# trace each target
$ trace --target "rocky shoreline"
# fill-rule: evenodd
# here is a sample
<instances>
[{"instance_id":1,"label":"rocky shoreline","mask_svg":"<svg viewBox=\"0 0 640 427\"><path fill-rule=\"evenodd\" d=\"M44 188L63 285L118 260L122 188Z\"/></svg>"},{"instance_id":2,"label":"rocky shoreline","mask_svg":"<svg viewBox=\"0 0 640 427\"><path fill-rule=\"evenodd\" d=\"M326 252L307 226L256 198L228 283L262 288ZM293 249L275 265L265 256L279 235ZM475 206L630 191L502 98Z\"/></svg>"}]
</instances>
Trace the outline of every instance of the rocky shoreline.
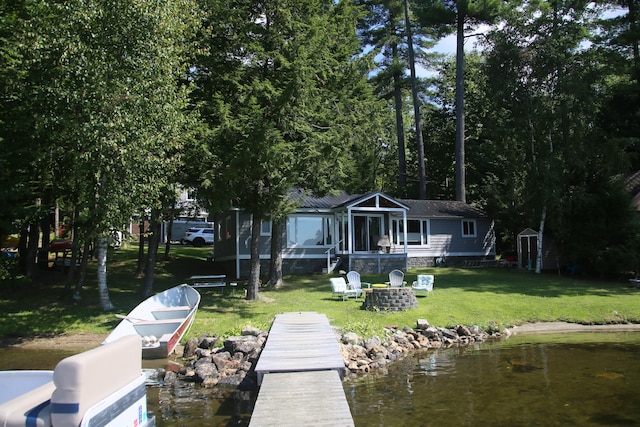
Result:
<instances>
[{"instance_id":1,"label":"rocky shoreline","mask_svg":"<svg viewBox=\"0 0 640 427\"><path fill-rule=\"evenodd\" d=\"M239 336L229 337L219 346L220 339L215 336L202 336L198 338L190 338L184 347L183 355L184 365L172 364L166 369L162 368L155 371L151 376L152 380L165 387L187 387L194 383L206 388L214 388L223 393L234 392L257 392L257 381L254 367L268 337L268 332L252 327L245 327ZM491 339L498 339L511 332L483 331L477 326L459 325L453 328L444 328L432 326L425 320L419 318L415 328L407 327L401 328L390 326L384 329L385 335L365 339L352 332L336 333L345 367L342 373L345 378L382 370L389 363L401 359L413 351L446 348L484 342Z\"/></svg>"}]
</instances>

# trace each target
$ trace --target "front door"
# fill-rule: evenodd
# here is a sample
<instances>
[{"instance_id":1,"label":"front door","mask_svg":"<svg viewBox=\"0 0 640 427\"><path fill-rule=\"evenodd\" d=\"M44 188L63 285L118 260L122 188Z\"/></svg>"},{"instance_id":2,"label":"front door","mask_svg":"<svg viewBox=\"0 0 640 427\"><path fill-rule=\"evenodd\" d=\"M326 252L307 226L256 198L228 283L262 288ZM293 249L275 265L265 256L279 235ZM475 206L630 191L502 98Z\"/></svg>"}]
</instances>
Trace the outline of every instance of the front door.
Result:
<instances>
[{"instance_id":1,"label":"front door","mask_svg":"<svg viewBox=\"0 0 640 427\"><path fill-rule=\"evenodd\" d=\"M366 252L377 251L378 247L377 242L382 233L382 229L383 217L380 215L354 215L354 240L355 252Z\"/></svg>"}]
</instances>

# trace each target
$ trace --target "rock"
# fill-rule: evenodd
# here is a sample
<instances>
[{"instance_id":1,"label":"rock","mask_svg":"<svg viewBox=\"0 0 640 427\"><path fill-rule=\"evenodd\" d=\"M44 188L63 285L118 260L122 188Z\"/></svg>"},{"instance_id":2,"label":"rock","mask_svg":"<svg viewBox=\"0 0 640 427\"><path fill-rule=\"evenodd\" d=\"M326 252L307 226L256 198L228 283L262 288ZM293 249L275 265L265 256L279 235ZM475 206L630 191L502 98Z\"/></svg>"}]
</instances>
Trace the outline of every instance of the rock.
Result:
<instances>
[{"instance_id":1,"label":"rock","mask_svg":"<svg viewBox=\"0 0 640 427\"><path fill-rule=\"evenodd\" d=\"M195 375L195 381L201 383L207 379L211 377L218 378L218 371L213 363L203 363L196 366L194 371Z\"/></svg>"},{"instance_id":2,"label":"rock","mask_svg":"<svg viewBox=\"0 0 640 427\"><path fill-rule=\"evenodd\" d=\"M202 349L210 349L214 348L219 341L219 338L216 336L206 336L200 338L198 343L198 347Z\"/></svg>"},{"instance_id":3,"label":"rock","mask_svg":"<svg viewBox=\"0 0 640 427\"><path fill-rule=\"evenodd\" d=\"M422 330L426 329L430 326L429 322L425 319L418 319L416 323L416 328L418 329L422 329Z\"/></svg>"},{"instance_id":4,"label":"rock","mask_svg":"<svg viewBox=\"0 0 640 427\"><path fill-rule=\"evenodd\" d=\"M184 346L183 353L183 358L189 358L194 356L195 352L198 347L198 342L195 338L191 337L193 338L189 338L187 342Z\"/></svg>"},{"instance_id":5,"label":"rock","mask_svg":"<svg viewBox=\"0 0 640 427\"><path fill-rule=\"evenodd\" d=\"M456 328L456 332L459 336L464 337L468 337L472 335L472 334L468 327L467 327L463 325L458 325Z\"/></svg>"},{"instance_id":6,"label":"rock","mask_svg":"<svg viewBox=\"0 0 640 427\"><path fill-rule=\"evenodd\" d=\"M368 339L364 341L364 347L368 350L370 350L374 348L379 347L383 344L379 337L375 336L373 337Z\"/></svg>"},{"instance_id":7,"label":"rock","mask_svg":"<svg viewBox=\"0 0 640 427\"><path fill-rule=\"evenodd\" d=\"M445 338L449 340L454 340L458 339L458 334L453 330L452 330L445 328L438 328L438 330L442 335Z\"/></svg>"},{"instance_id":8,"label":"rock","mask_svg":"<svg viewBox=\"0 0 640 427\"><path fill-rule=\"evenodd\" d=\"M241 384L244 379L246 375L246 373L237 373L220 379L218 383L218 385L224 386L237 387Z\"/></svg>"},{"instance_id":9,"label":"rock","mask_svg":"<svg viewBox=\"0 0 640 427\"><path fill-rule=\"evenodd\" d=\"M354 345L359 343L360 338L356 333L352 332L348 332L348 333L343 334L341 340L344 344L354 344Z\"/></svg>"},{"instance_id":10,"label":"rock","mask_svg":"<svg viewBox=\"0 0 640 427\"><path fill-rule=\"evenodd\" d=\"M171 371L166 371L162 379L163 382L165 386L171 386L175 384L178 380L178 377L176 373Z\"/></svg>"},{"instance_id":11,"label":"rock","mask_svg":"<svg viewBox=\"0 0 640 427\"><path fill-rule=\"evenodd\" d=\"M215 387L219 383L219 379L216 377L207 377L202 381L201 385L202 387L209 388Z\"/></svg>"},{"instance_id":12,"label":"rock","mask_svg":"<svg viewBox=\"0 0 640 427\"><path fill-rule=\"evenodd\" d=\"M247 326L242 329L241 334L243 336L250 336L259 337L262 333L263 332L259 329L254 327L248 326Z\"/></svg>"},{"instance_id":13,"label":"rock","mask_svg":"<svg viewBox=\"0 0 640 427\"><path fill-rule=\"evenodd\" d=\"M240 352L244 354L248 354L255 350L258 345L258 341L256 337L248 335L249 336L231 337L227 338L224 342L224 348L231 353L235 353Z\"/></svg>"}]
</instances>

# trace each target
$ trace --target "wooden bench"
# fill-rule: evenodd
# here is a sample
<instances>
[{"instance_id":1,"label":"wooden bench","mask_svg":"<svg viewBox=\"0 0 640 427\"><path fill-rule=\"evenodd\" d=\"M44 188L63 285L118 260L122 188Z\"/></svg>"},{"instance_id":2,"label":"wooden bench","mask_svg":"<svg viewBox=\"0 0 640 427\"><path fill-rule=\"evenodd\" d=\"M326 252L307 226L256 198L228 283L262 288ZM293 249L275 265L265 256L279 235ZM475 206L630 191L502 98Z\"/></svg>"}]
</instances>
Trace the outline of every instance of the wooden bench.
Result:
<instances>
[{"instance_id":1,"label":"wooden bench","mask_svg":"<svg viewBox=\"0 0 640 427\"><path fill-rule=\"evenodd\" d=\"M191 286L194 288L202 288L217 287L222 288L222 293L224 296L224 289L226 286L226 275L195 275L188 278L191 282Z\"/></svg>"}]
</instances>

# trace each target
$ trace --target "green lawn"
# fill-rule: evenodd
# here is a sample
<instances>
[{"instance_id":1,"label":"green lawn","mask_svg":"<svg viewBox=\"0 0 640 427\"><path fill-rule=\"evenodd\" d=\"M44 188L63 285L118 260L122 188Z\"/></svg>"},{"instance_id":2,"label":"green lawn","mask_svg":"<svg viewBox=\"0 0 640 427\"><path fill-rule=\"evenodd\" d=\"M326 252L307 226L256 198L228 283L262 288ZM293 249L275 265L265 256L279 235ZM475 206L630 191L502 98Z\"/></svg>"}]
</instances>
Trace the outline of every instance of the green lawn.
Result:
<instances>
[{"instance_id":1,"label":"green lawn","mask_svg":"<svg viewBox=\"0 0 640 427\"><path fill-rule=\"evenodd\" d=\"M251 302L244 300L241 289L233 296L221 296L219 289L201 289L202 299L200 309L188 336L198 336L202 334L236 335L246 324L267 330L275 314L290 311L313 311L326 314L333 325L365 336L380 335L384 326L414 326L417 319L422 318L437 326L450 326L458 324L477 325L485 329L497 329L526 322L559 320L582 323L640 323L640 290L633 288L625 281L599 281L582 278L560 277L556 274L535 275L529 272L501 269L411 269L404 278L410 283L418 273L436 274L434 293L427 297L418 296L419 308L399 313L383 313L360 310L361 302L351 299L344 301L332 296L328 275L285 276L285 286L279 290L261 290L261 300ZM89 274L82 301L76 303L64 289L64 276L57 272L45 272L39 283L30 283L25 280L0 283L0 338L66 332L108 334L118 321L113 313L101 313L98 302L94 263ZM117 308L116 313L125 314L138 303L142 280L134 277L137 249L136 245L109 253L108 280L111 300ZM215 274L211 264L205 260L211 248L174 247L172 261L159 263L156 274L155 291L160 291L186 281L192 274ZM377 283L387 281L387 275L362 275L362 281Z\"/></svg>"}]
</instances>

